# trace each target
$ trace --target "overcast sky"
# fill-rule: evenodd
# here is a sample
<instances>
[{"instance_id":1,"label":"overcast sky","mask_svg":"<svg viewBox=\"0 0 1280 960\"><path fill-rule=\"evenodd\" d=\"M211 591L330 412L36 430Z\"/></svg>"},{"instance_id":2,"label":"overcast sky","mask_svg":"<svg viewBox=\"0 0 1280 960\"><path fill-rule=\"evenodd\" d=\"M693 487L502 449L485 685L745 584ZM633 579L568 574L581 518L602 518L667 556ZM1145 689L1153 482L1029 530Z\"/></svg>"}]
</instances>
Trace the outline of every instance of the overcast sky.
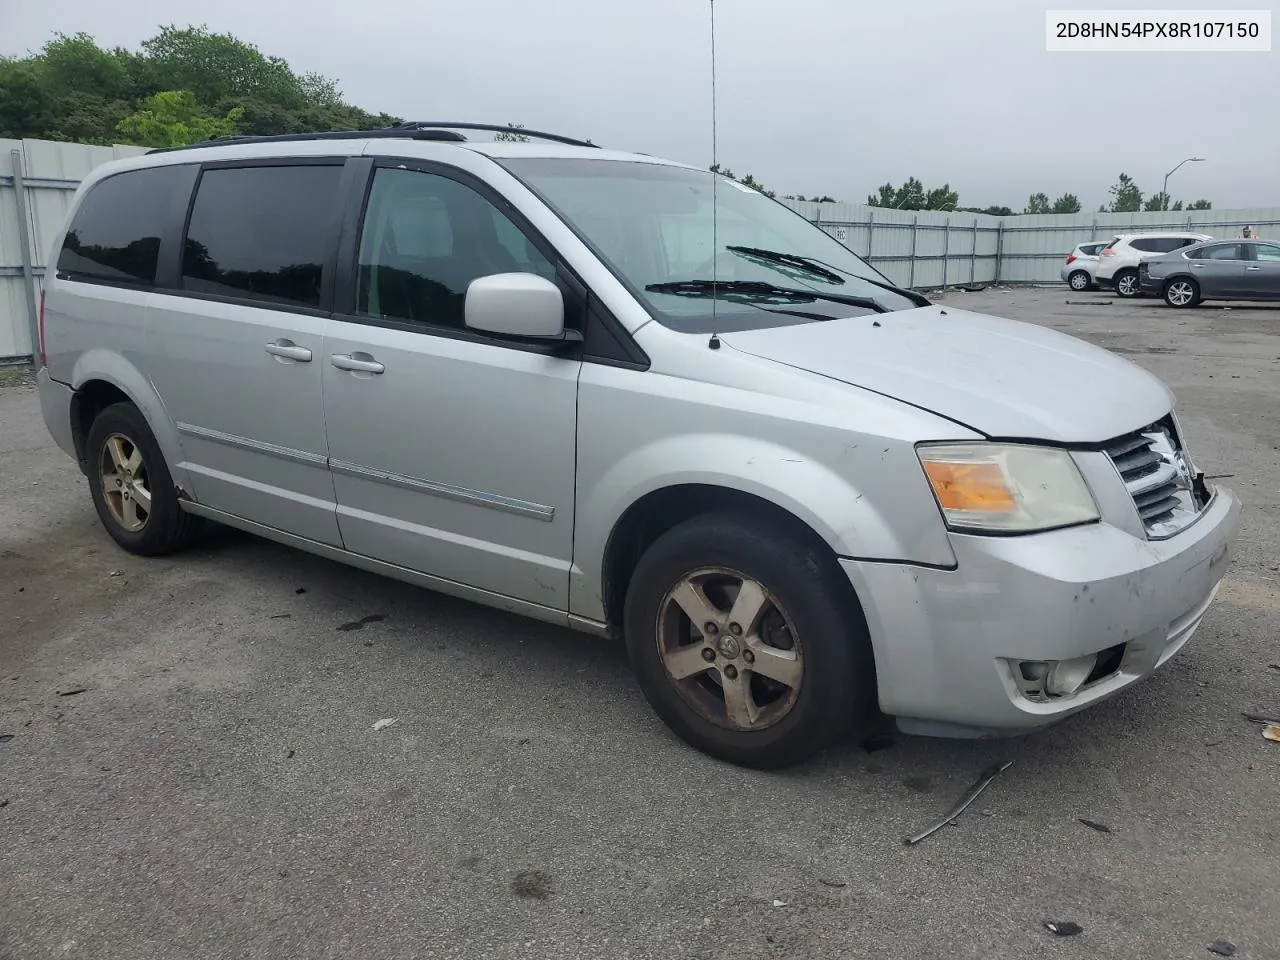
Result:
<instances>
[{"instance_id":1,"label":"overcast sky","mask_svg":"<svg viewBox=\"0 0 1280 960\"><path fill-rule=\"evenodd\" d=\"M1086 209L1096 209L1121 170L1133 175L1147 194L1159 190L1163 175L1183 158L1198 154L1208 162L1185 165L1169 182L1174 199L1208 198L1218 207L1280 206L1280 129L1274 121L1280 86L1280 53L1198 54L1046 53L1044 9L1118 7L1114 0L1035 2L1031 0L717 0L719 159L740 176L749 172L778 193L829 193L842 200L861 201L881 183L917 176L929 187L948 181L965 207L1004 203L1019 210L1033 191L1077 193ZM297 72L317 71L337 79L348 102L409 118L509 122L592 139L596 143L699 163L711 161L708 0L290 0L167 0L162 7L138 0L0 0L0 53L17 56L38 48L56 32L90 32L102 45L135 47L164 21L227 31L289 61ZM1124 8L1273 9L1277 0L1128 1Z\"/></svg>"}]
</instances>

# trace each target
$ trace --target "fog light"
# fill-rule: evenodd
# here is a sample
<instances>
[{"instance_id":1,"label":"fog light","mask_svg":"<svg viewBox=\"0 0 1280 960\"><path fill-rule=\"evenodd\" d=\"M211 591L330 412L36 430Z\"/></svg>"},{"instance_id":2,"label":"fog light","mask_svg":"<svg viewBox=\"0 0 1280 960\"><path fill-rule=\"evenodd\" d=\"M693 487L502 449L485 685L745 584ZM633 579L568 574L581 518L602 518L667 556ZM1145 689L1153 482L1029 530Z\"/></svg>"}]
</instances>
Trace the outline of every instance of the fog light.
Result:
<instances>
[{"instance_id":1,"label":"fog light","mask_svg":"<svg viewBox=\"0 0 1280 960\"><path fill-rule=\"evenodd\" d=\"M1056 662L1048 672L1045 682L1045 692L1052 696L1068 696L1079 690L1092 672L1097 662L1097 654L1091 654L1084 656Z\"/></svg>"},{"instance_id":2,"label":"fog light","mask_svg":"<svg viewBox=\"0 0 1280 960\"><path fill-rule=\"evenodd\" d=\"M1043 661L1022 661L1019 665L1020 671L1024 680L1031 682L1038 682L1043 680L1050 670L1051 664Z\"/></svg>"}]
</instances>

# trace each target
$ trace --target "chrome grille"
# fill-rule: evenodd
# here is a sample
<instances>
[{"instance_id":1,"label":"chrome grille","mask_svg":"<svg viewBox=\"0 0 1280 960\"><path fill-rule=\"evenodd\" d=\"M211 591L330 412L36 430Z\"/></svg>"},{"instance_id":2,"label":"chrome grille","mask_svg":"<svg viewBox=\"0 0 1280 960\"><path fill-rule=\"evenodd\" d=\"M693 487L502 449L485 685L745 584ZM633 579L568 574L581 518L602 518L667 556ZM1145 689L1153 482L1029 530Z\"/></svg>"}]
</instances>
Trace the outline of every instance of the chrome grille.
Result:
<instances>
[{"instance_id":1,"label":"chrome grille","mask_svg":"<svg viewBox=\"0 0 1280 960\"><path fill-rule=\"evenodd\" d=\"M1132 498L1149 538L1158 539L1172 536L1195 520L1204 506L1194 475L1171 418L1165 418L1155 424L1107 443L1105 448Z\"/></svg>"}]
</instances>

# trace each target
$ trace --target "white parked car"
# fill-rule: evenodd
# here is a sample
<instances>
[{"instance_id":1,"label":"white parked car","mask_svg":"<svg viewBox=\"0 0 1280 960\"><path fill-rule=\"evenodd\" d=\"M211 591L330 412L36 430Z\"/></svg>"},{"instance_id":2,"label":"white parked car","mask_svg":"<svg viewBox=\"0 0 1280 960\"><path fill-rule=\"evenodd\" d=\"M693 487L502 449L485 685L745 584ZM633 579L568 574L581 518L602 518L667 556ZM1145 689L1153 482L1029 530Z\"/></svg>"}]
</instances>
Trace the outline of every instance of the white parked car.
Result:
<instances>
[{"instance_id":1,"label":"white parked car","mask_svg":"<svg viewBox=\"0 0 1280 960\"><path fill-rule=\"evenodd\" d=\"M1213 239L1209 234L1175 231L1120 234L1102 249L1094 275L1096 285L1104 287L1114 287L1117 295L1128 298L1140 296L1138 265L1145 260L1166 254L1190 245Z\"/></svg>"},{"instance_id":2,"label":"white parked car","mask_svg":"<svg viewBox=\"0 0 1280 960\"><path fill-rule=\"evenodd\" d=\"M1066 259L1060 271L1061 279L1076 291L1082 291L1096 287L1095 274L1101 250L1108 245L1103 241L1078 244Z\"/></svg>"}]
</instances>

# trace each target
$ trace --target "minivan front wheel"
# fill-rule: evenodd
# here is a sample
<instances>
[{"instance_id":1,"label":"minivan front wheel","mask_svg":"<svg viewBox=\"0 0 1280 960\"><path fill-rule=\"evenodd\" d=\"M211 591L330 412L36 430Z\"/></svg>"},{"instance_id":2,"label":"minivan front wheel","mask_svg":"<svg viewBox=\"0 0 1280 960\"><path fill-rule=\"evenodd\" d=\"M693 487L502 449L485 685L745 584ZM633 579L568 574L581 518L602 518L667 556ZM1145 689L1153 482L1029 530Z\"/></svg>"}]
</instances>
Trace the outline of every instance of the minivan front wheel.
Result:
<instances>
[{"instance_id":1,"label":"minivan front wheel","mask_svg":"<svg viewBox=\"0 0 1280 960\"><path fill-rule=\"evenodd\" d=\"M640 559L627 592L624 627L629 653L643 692L657 713L678 736L709 755L743 766L769 769L798 763L870 715L873 671L865 623L842 573L812 545L778 524L732 513L692 518L661 536Z\"/></svg>"},{"instance_id":2,"label":"minivan front wheel","mask_svg":"<svg viewBox=\"0 0 1280 960\"><path fill-rule=\"evenodd\" d=\"M182 511L171 476L157 442L141 412L132 403L122 402L106 407L94 419L85 441L89 483L94 504L101 522L117 544L132 553L152 556L174 552L187 544L197 531L199 519Z\"/></svg>"},{"instance_id":3,"label":"minivan front wheel","mask_svg":"<svg viewBox=\"0 0 1280 960\"><path fill-rule=\"evenodd\" d=\"M1120 296L1126 298L1137 297L1140 291L1138 274L1136 270L1126 269L1116 274L1114 281L1116 293Z\"/></svg>"}]
</instances>

